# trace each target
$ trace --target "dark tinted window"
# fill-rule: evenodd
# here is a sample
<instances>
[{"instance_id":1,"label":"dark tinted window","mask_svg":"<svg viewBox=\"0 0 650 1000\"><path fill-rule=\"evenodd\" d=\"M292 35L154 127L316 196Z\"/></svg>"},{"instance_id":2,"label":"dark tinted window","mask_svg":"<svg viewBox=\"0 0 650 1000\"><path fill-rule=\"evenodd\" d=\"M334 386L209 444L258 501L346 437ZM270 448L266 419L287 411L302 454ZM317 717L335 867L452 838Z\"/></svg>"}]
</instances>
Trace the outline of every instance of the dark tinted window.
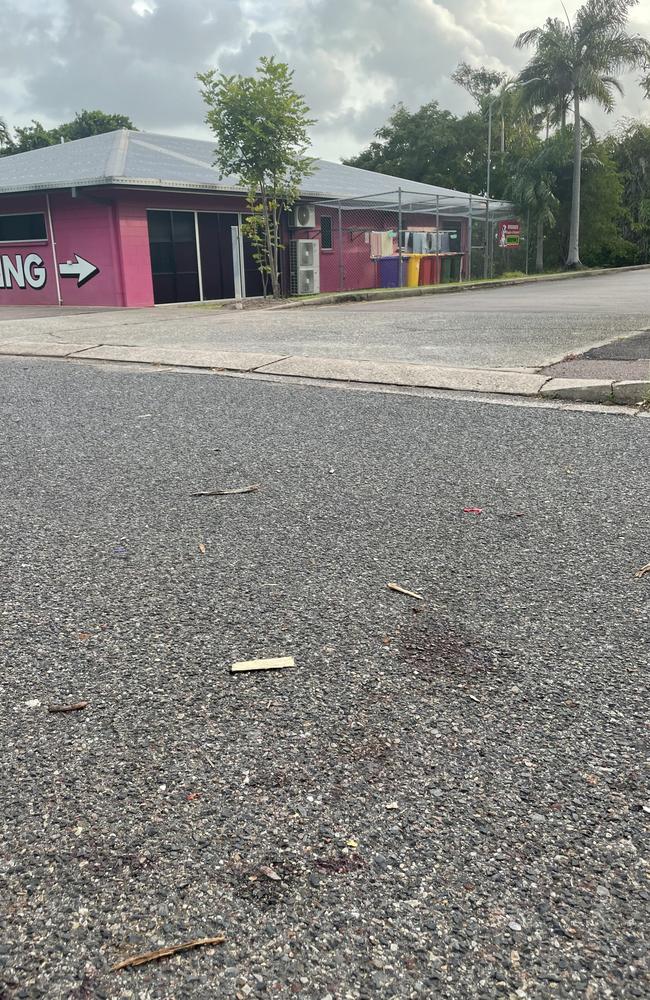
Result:
<instances>
[{"instance_id":1,"label":"dark tinted window","mask_svg":"<svg viewBox=\"0 0 650 1000\"><path fill-rule=\"evenodd\" d=\"M44 214L40 213L31 213L28 214L0 215L0 242L20 242L34 240L45 240L47 237Z\"/></svg>"},{"instance_id":2,"label":"dark tinted window","mask_svg":"<svg viewBox=\"0 0 650 1000\"><path fill-rule=\"evenodd\" d=\"M332 249L332 218L329 216L322 216L320 221L321 233L321 249Z\"/></svg>"},{"instance_id":3,"label":"dark tinted window","mask_svg":"<svg viewBox=\"0 0 650 1000\"><path fill-rule=\"evenodd\" d=\"M171 232L171 213L166 211L149 211L148 216L149 238L152 243L171 241L172 237Z\"/></svg>"},{"instance_id":4,"label":"dark tinted window","mask_svg":"<svg viewBox=\"0 0 650 1000\"><path fill-rule=\"evenodd\" d=\"M195 233L195 225L194 214L190 212L172 212L174 242L188 242L195 243L196 238Z\"/></svg>"}]
</instances>

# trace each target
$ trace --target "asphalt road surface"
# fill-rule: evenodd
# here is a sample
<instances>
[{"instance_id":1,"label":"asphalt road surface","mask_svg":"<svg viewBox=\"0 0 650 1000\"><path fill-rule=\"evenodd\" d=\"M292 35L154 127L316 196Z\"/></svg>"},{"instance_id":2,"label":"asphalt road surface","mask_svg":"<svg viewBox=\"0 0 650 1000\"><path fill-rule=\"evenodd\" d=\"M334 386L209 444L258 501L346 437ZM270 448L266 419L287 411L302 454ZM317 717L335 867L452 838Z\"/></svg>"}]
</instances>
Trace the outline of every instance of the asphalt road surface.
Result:
<instances>
[{"instance_id":1,"label":"asphalt road surface","mask_svg":"<svg viewBox=\"0 0 650 1000\"><path fill-rule=\"evenodd\" d=\"M218 997L393 998L639 998L648 996L648 791L645 776L650 578L633 575L649 558L650 421L644 418L266 383L212 376L131 371L6 358L0 363L2 621L0 995L6 998L208 1000ZM111 965L149 949L222 933L226 942L119 972ZM233 660L293 654L297 666L273 673L230 676ZM260 491L239 496L192 498L192 492L257 483ZM50 715L48 705L81 702L85 710ZM422 602L386 589L391 580L423 595Z\"/></svg>"},{"instance_id":2,"label":"asphalt road surface","mask_svg":"<svg viewBox=\"0 0 650 1000\"><path fill-rule=\"evenodd\" d=\"M35 317L34 310L12 310L10 318L0 324L0 340L41 341L49 337L71 343L199 347L232 350L281 352L285 354L375 360L392 360L466 367L534 367L546 365L615 337L650 327L650 271L642 270L566 280L378 302L272 311L255 310L239 312L207 306L160 307L153 309L85 312L79 311L53 315L50 309Z\"/></svg>"}]
</instances>

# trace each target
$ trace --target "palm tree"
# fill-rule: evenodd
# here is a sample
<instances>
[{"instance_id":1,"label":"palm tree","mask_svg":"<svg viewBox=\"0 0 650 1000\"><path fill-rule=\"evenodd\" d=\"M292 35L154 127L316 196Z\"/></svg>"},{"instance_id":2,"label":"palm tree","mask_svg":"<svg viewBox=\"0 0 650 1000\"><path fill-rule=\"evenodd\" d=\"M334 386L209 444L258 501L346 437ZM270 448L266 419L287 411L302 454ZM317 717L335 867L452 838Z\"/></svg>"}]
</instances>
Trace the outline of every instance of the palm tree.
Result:
<instances>
[{"instance_id":1,"label":"palm tree","mask_svg":"<svg viewBox=\"0 0 650 1000\"><path fill-rule=\"evenodd\" d=\"M544 269L544 234L546 226L552 226L555 222L555 213L559 203L553 189L556 178L539 159L520 159L509 187L509 193L517 205L531 214L536 226L536 249L535 270L540 274Z\"/></svg>"},{"instance_id":2,"label":"palm tree","mask_svg":"<svg viewBox=\"0 0 650 1000\"><path fill-rule=\"evenodd\" d=\"M11 147L12 143L12 139L10 130L8 127L4 118L0 117L0 153L7 147Z\"/></svg>"},{"instance_id":3,"label":"palm tree","mask_svg":"<svg viewBox=\"0 0 650 1000\"><path fill-rule=\"evenodd\" d=\"M644 37L627 33L629 9L637 4L637 0L586 0L572 21L567 15L566 24L557 18L548 18L543 27L523 32L514 43L520 48L535 46L535 54L521 74L522 82L539 76L539 84L532 84L527 90L537 87L538 106L550 107L561 128L566 125L566 111L572 106L574 124L573 177L569 244L566 267L580 269L579 242L582 148L581 101L593 100L610 113L614 109L614 93L622 94L622 88L615 76L626 70L647 66L650 61L650 43Z\"/></svg>"}]
</instances>

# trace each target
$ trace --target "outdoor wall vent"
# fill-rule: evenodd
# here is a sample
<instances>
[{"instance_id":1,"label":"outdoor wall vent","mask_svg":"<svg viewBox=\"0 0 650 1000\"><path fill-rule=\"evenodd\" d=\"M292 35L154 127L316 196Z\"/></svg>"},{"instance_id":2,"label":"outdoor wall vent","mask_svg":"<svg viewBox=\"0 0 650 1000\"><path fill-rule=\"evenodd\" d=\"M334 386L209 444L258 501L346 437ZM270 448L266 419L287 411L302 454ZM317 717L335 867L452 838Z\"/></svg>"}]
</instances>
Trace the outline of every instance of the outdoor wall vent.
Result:
<instances>
[{"instance_id":1,"label":"outdoor wall vent","mask_svg":"<svg viewBox=\"0 0 650 1000\"><path fill-rule=\"evenodd\" d=\"M306 204L297 204L294 208L291 214L290 221L291 228L303 228L312 229L316 227L316 215L314 206Z\"/></svg>"}]
</instances>

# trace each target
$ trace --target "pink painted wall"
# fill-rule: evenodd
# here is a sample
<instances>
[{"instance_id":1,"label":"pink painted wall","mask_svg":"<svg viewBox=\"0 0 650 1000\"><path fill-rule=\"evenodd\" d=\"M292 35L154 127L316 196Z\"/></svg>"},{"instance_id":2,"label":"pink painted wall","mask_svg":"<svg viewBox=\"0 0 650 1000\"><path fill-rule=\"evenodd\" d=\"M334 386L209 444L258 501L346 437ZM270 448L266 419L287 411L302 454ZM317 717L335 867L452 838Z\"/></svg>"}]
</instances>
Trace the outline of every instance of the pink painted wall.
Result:
<instances>
[{"instance_id":1,"label":"pink painted wall","mask_svg":"<svg viewBox=\"0 0 650 1000\"><path fill-rule=\"evenodd\" d=\"M77 198L68 191L55 192L50 196L58 263L74 260L76 253L99 268L99 272L79 289L75 278L60 278L62 304L80 306L118 306L126 304L123 296L121 268L115 229L114 207L110 192L102 189L78 189Z\"/></svg>"},{"instance_id":2,"label":"pink painted wall","mask_svg":"<svg viewBox=\"0 0 650 1000\"><path fill-rule=\"evenodd\" d=\"M50 199L58 265L74 258L76 254L98 267L99 272L79 289L75 278L59 278L63 305L144 307L154 305L147 219L147 209L188 211L245 212L246 204L241 196L215 195L116 188L78 189L76 198L69 190L51 192ZM397 229L397 214L372 210L344 211L342 215L342 244L339 248L338 216L337 207L316 207L316 229L291 231L290 238L320 238L321 217L326 214L332 217L332 249L320 252L320 287L323 292L339 290L341 253L344 266L344 289L374 288L378 282L378 267L370 255L370 230ZM0 304L57 305L55 265L47 220L45 195L0 196L0 214L38 211L46 213L48 240L19 244L0 244L0 255L39 253L47 270L47 280L42 289L0 288ZM432 216L405 215L403 225L432 225ZM467 225L461 222L461 246L466 251ZM454 225L453 220L441 217L442 226Z\"/></svg>"},{"instance_id":3,"label":"pink painted wall","mask_svg":"<svg viewBox=\"0 0 650 1000\"><path fill-rule=\"evenodd\" d=\"M48 239L40 241L31 241L27 243L0 243L0 257L5 255L14 261L17 254L24 258L30 254L39 254L47 271L46 284L38 290L27 286L24 290L17 287L9 288L0 288L0 305L57 305L58 301L53 268L53 258L48 228ZM0 215L40 212L46 214L46 196L38 195L4 197L0 199Z\"/></svg>"},{"instance_id":4,"label":"pink painted wall","mask_svg":"<svg viewBox=\"0 0 650 1000\"><path fill-rule=\"evenodd\" d=\"M0 214L41 212L45 215L47 240L22 243L0 243L0 254L15 259L15 255L39 254L47 271L47 279L42 288L21 287L0 288L0 305L58 305L56 266L74 260L77 254L97 267L99 272L79 288L75 277L60 277L62 305L87 306L123 305L118 249L113 221L113 207L105 193L96 193L85 190L74 199L70 191L55 191L50 193L52 224L56 246L56 262L54 256L45 195L13 196L0 198Z\"/></svg>"},{"instance_id":5,"label":"pink painted wall","mask_svg":"<svg viewBox=\"0 0 650 1000\"><path fill-rule=\"evenodd\" d=\"M148 233L147 210L192 211L236 213L246 211L245 199L240 196L214 195L202 195L191 192L185 193L121 189L117 192L116 199L120 251L123 264L125 304L132 307L153 305L153 288Z\"/></svg>"}]
</instances>

